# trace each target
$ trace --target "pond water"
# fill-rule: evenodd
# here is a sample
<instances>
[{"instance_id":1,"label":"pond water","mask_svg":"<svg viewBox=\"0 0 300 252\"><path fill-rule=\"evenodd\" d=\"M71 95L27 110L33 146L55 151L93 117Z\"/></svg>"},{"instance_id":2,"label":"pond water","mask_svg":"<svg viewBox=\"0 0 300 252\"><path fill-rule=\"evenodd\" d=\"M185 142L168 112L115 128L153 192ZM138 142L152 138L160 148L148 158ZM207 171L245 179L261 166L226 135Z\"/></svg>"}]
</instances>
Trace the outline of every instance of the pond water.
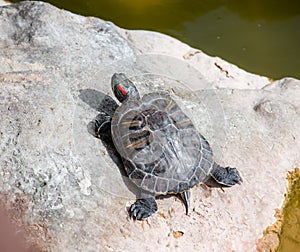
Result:
<instances>
[{"instance_id":1,"label":"pond water","mask_svg":"<svg viewBox=\"0 0 300 252\"><path fill-rule=\"evenodd\" d=\"M143 29L159 31L171 35L192 46L199 49L212 56L218 56L248 71L276 79L287 76L300 78L300 0L281 1L277 0L246 0L242 1L234 0L145 0L67 0L49 0L50 3L73 12L88 16L96 16L113 22L119 26L130 29Z\"/></svg>"}]
</instances>

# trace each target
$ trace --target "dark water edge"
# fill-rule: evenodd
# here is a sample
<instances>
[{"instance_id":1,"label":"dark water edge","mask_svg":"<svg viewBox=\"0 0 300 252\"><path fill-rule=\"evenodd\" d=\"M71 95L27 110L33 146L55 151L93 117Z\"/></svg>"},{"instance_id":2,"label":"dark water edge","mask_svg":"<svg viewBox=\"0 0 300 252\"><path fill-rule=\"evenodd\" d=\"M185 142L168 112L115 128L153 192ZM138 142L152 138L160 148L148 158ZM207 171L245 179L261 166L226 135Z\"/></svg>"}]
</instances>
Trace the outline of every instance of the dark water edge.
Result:
<instances>
[{"instance_id":1,"label":"dark water edge","mask_svg":"<svg viewBox=\"0 0 300 252\"><path fill-rule=\"evenodd\" d=\"M212 56L218 56L250 72L276 79L288 76L300 79L300 0L281 1L277 0L246 0L242 1L234 0L229 1L221 0L141 0L67 0L63 1L53 0L47 1L58 7L86 16L94 16L111 21L123 28L153 30L168 34ZM20 2L15 0L11 2Z\"/></svg>"}]
</instances>

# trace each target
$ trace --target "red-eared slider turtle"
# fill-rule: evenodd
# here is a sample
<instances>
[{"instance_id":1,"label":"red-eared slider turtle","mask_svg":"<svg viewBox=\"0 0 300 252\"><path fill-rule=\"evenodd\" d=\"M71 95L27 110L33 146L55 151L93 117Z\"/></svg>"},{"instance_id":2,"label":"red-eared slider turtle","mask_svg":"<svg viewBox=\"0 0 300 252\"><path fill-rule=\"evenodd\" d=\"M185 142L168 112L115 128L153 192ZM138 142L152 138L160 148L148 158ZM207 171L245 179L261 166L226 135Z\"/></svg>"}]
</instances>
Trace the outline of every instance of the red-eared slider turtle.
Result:
<instances>
[{"instance_id":1,"label":"red-eared slider turtle","mask_svg":"<svg viewBox=\"0 0 300 252\"><path fill-rule=\"evenodd\" d=\"M139 220L145 219L157 211L156 196L161 195L174 194L179 195L185 204L187 214L189 205L189 189L200 182L212 187L230 187L243 181L237 169L228 167L224 168L214 162L211 148L206 140L195 128L193 124L167 92L157 92L146 94L141 98L135 85L123 74L116 74L112 76L111 86L116 97L122 104L116 110L112 118L106 116L105 120L96 122L99 128L109 125L111 129L111 134L114 145L121 156L128 176L142 191L141 196L129 209L130 217Z\"/></svg>"}]
</instances>

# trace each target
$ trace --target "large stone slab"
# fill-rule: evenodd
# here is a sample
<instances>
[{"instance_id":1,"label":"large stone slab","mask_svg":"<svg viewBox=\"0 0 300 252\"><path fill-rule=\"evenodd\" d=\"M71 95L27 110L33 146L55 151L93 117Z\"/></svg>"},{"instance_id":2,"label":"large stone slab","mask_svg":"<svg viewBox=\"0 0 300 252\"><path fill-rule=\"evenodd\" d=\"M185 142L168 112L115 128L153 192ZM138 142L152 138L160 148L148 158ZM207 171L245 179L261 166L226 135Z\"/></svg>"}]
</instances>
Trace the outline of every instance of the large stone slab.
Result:
<instances>
[{"instance_id":1,"label":"large stone slab","mask_svg":"<svg viewBox=\"0 0 300 252\"><path fill-rule=\"evenodd\" d=\"M0 188L4 204L13 210L21 200L22 210L18 217L27 228L26 235L42 249L56 251L167 251L255 251L257 242L266 226L274 222L275 211L283 202L287 184L285 179L287 171L300 165L299 97L300 87L298 80L287 78L272 83L266 78L248 73L218 58L211 57L172 38L158 33L143 31L130 31L118 28L114 24L96 18L79 16L41 2L23 2L19 4L0 7ZM92 121L102 111L110 113L117 104L111 100L110 79L114 72L124 72L135 81L142 94L155 90L167 90L192 119L199 130L210 142L216 158L221 164L237 167L244 179L244 184L223 191L196 186L192 189L191 212L187 217L181 202L174 197L158 200L159 212L143 222L128 220L127 209L135 200L137 191L122 172L122 166L115 152L103 142L92 135Z\"/></svg>"}]
</instances>

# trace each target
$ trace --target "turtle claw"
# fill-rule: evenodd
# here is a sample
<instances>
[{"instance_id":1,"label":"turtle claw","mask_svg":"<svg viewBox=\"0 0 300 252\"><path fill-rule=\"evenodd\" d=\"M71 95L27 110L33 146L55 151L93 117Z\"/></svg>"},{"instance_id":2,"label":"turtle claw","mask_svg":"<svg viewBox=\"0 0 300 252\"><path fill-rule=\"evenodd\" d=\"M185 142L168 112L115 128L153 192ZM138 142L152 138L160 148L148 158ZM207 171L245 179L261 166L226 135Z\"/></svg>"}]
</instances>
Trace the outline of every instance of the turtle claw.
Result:
<instances>
[{"instance_id":1,"label":"turtle claw","mask_svg":"<svg viewBox=\"0 0 300 252\"><path fill-rule=\"evenodd\" d=\"M129 214L130 218L132 218L136 220L143 220L150 216L158 210L157 205L155 199L156 198L145 198L143 199L139 199L133 204L131 206L129 210Z\"/></svg>"}]
</instances>

